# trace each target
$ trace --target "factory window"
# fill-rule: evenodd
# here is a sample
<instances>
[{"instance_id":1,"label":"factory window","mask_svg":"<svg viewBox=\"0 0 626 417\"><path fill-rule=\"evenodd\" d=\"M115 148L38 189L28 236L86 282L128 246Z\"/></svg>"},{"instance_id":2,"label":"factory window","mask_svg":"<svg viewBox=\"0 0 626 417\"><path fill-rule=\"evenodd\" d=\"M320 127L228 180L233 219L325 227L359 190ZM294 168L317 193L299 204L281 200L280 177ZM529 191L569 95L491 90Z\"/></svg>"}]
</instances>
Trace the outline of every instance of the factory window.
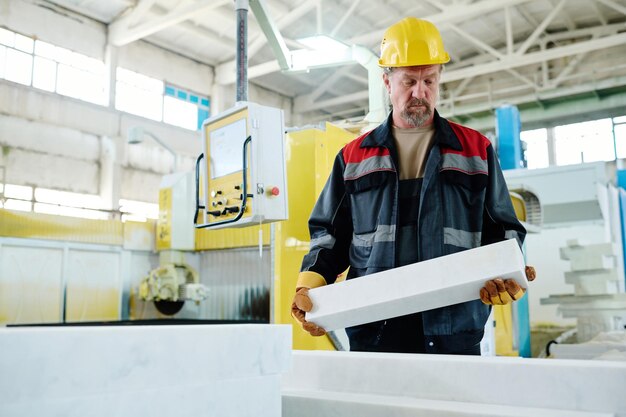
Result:
<instances>
[{"instance_id":1,"label":"factory window","mask_svg":"<svg viewBox=\"0 0 626 417\"><path fill-rule=\"evenodd\" d=\"M611 118L558 126L554 129L555 135L555 152L557 165L566 165L600 161L610 161L615 159L615 149L612 130L613 128Z\"/></svg>"},{"instance_id":2,"label":"factory window","mask_svg":"<svg viewBox=\"0 0 626 417\"><path fill-rule=\"evenodd\" d=\"M63 206L59 205L42 203L34 203L34 211L40 213L76 217L81 218L105 220L109 219L109 213L102 211Z\"/></svg>"},{"instance_id":3,"label":"factory window","mask_svg":"<svg viewBox=\"0 0 626 417\"><path fill-rule=\"evenodd\" d=\"M28 186L16 185L11 184L7 184L4 188L4 198L10 198L22 200L28 200L28 201L32 200L33 195L33 191L32 187Z\"/></svg>"},{"instance_id":4,"label":"factory window","mask_svg":"<svg viewBox=\"0 0 626 417\"><path fill-rule=\"evenodd\" d=\"M48 91L98 104L106 104L105 85L105 67L104 62L45 42L28 37L0 28L0 78Z\"/></svg>"},{"instance_id":5,"label":"factory window","mask_svg":"<svg viewBox=\"0 0 626 417\"><path fill-rule=\"evenodd\" d=\"M59 215L93 219L110 219L110 212L99 209L102 205L101 198L97 195L82 194L41 188L35 188L28 186L9 184L4 185L0 184L0 194L3 198L0 201L0 207L5 209Z\"/></svg>"},{"instance_id":6,"label":"factory window","mask_svg":"<svg viewBox=\"0 0 626 417\"><path fill-rule=\"evenodd\" d=\"M115 105L116 109L157 121L162 121L163 117L163 95L164 83L160 80L146 76L130 70L118 67L116 71L116 90Z\"/></svg>"},{"instance_id":7,"label":"factory window","mask_svg":"<svg viewBox=\"0 0 626 417\"><path fill-rule=\"evenodd\" d=\"M192 130L199 130L204 120L208 118L210 107L209 99L192 92L170 85L166 85L164 95L164 122Z\"/></svg>"},{"instance_id":8,"label":"factory window","mask_svg":"<svg viewBox=\"0 0 626 417\"><path fill-rule=\"evenodd\" d=\"M121 199L119 201L119 210L122 214L121 219L123 221L135 221L144 222L148 219L157 219L159 210L158 204L133 200Z\"/></svg>"},{"instance_id":9,"label":"factory window","mask_svg":"<svg viewBox=\"0 0 626 417\"><path fill-rule=\"evenodd\" d=\"M0 207L11 210L24 211L32 211L32 187L9 184L1 185L1 193L3 198L0 201Z\"/></svg>"},{"instance_id":10,"label":"factory window","mask_svg":"<svg viewBox=\"0 0 626 417\"><path fill-rule=\"evenodd\" d=\"M200 95L171 85L167 85L162 81L118 66L117 70L116 97L116 109L191 130L198 130L209 114L209 99Z\"/></svg>"},{"instance_id":11,"label":"factory window","mask_svg":"<svg viewBox=\"0 0 626 417\"><path fill-rule=\"evenodd\" d=\"M62 191L42 188L36 188L34 194L36 202L47 204L70 206L70 207L90 209L98 209L102 207L102 198L98 195L86 194Z\"/></svg>"},{"instance_id":12,"label":"factory window","mask_svg":"<svg viewBox=\"0 0 626 417\"><path fill-rule=\"evenodd\" d=\"M67 49L4 29L0 27L0 78L17 83L102 105L107 105L106 87L106 67L104 62ZM116 87L115 108L121 111L192 130L199 130L203 122L209 115L209 99L198 94L171 85L167 85L161 80L119 67L116 71Z\"/></svg>"},{"instance_id":13,"label":"factory window","mask_svg":"<svg viewBox=\"0 0 626 417\"><path fill-rule=\"evenodd\" d=\"M34 204L33 211L38 213L68 216L81 218L106 220L110 218L110 212L99 210L102 206L102 199L97 195L77 193L43 188L35 188L34 193Z\"/></svg>"},{"instance_id":14,"label":"factory window","mask_svg":"<svg viewBox=\"0 0 626 417\"><path fill-rule=\"evenodd\" d=\"M544 168L549 166L547 135L547 130L546 128L524 131L521 132L521 139L526 145L525 155L528 169Z\"/></svg>"}]
</instances>

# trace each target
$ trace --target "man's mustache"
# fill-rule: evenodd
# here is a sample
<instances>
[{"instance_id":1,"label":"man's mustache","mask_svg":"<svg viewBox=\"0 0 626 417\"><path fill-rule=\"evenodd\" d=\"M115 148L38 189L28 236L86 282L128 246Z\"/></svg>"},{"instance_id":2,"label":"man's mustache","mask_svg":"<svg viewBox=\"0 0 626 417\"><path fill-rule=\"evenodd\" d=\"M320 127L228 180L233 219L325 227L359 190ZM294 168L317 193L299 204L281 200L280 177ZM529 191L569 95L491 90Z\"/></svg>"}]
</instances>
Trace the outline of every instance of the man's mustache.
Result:
<instances>
[{"instance_id":1,"label":"man's mustache","mask_svg":"<svg viewBox=\"0 0 626 417\"><path fill-rule=\"evenodd\" d=\"M427 101L424 99L412 99L407 105L407 107L417 106L421 105L427 107L425 108L430 108L428 101Z\"/></svg>"}]
</instances>

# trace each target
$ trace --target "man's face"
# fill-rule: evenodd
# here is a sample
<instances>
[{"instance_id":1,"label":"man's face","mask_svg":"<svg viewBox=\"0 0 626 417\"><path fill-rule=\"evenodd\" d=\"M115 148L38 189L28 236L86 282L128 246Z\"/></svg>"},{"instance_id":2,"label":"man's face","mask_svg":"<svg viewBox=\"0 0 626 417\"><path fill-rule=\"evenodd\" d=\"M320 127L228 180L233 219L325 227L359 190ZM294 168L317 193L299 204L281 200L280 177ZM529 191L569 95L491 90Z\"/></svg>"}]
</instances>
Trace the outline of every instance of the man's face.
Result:
<instances>
[{"instance_id":1,"label":"man's face","mask_svg":"<svg viewBox=\"0 0 626 417\"><path fill-rule=\"evenodd\" d=\"M404 67L394 68L390 74L383 74L383 80L389 94L393 108L393 119L394 125L400 128L422 127L432 123L434 112L439 90L440 65Z\"/></svg>"}]
</instances>

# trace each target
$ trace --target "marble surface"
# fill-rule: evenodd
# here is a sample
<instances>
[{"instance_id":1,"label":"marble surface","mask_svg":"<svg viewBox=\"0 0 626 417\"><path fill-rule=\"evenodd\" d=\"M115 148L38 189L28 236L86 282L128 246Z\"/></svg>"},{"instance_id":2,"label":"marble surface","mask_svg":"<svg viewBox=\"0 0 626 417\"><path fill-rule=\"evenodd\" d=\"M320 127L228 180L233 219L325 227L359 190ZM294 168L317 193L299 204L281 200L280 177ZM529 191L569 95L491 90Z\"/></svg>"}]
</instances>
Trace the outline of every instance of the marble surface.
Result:
<instances>
[{"instance_id":1,"label":"marble surface","mask_svg":"<svg viewBox=\"0 0 626 417\"><path fill-rule=\"evenodd\" d=\"M588 412L539 408L527 406L517 406L482 404L454 401L429 400L405 397L362 394L313 391L311 392L291 391L283 390L283 417L317 417L322 416L345 417L378 417L382 416L391 417L612 417L614 413Z\"/></svg>"},{"instance_id":2,"label":"marble surface","mask_svg":"<svg viewBox=\"0 0 626 417\"><path fill-rule=\"evenodd\" d=\"M303 393L328 393L388 396L410 399L454 402L518 408L522 407L550 410L554 412L564 410L614 415L620 417L626 417L626 364L621 362L494 357L394 354L354 352L324 352L294 351L292 371L283 375L282 387L285 398L298 392L302 398ZM332 414L337 417L361 414L357 412ZM546 411L535 416L553 416ZM400 413L384 415L406 415ZM290 417L285 411L284 417Z\"/></svg>"},{"instance_id":3,"label":"marble surface","mask_svg":"<svg viewBox=\"0 0 626 417\"><path fill-rule=\"evenodd\" d=\"M309 290L309 295L313 303L313 310L306 314L306 319L329 331L427 310L477 299L481 288L487 280L499 277L515 278L524 289L528 286L525 274L525 265L522 253L515 239L505 241L369 275L364 279L355 279Z\"/></svg>"},{"instance_id":4,"label":"marble surface","mask_svg":"<svg viewBox=\"0 0 626 417\"><path fill-rule=\"evenodd\" d=\"M0 328L0 416L151 416L280 416L280 374L291 368L291 325L234 325L55 327Z\"/></svg>"}]
</instances>

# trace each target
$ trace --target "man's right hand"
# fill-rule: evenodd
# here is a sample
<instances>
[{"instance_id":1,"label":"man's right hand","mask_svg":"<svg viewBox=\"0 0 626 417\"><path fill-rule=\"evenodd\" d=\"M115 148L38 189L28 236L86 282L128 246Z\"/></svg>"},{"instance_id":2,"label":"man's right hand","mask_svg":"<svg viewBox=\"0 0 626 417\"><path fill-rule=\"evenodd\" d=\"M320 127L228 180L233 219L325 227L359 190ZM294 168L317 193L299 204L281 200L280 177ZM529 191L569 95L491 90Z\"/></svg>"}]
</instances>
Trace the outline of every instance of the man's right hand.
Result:
<instances>
[{"instance_id":1,"label":"man's right hand","mask_svg":"<svg viewBox=\"0 0 626 417\"><path fill-rule=\"evenodd\" d=\"M318 326L314 323L306 321L305 317L305 313L311 311L313 304L308 295L309 288L302 287L304 288L298 288L294 297L291 308L291 314L301 325L304 330L308 332L313 336L321 336L327 333L323 328Z\"/></svg>"}]
</instances>

